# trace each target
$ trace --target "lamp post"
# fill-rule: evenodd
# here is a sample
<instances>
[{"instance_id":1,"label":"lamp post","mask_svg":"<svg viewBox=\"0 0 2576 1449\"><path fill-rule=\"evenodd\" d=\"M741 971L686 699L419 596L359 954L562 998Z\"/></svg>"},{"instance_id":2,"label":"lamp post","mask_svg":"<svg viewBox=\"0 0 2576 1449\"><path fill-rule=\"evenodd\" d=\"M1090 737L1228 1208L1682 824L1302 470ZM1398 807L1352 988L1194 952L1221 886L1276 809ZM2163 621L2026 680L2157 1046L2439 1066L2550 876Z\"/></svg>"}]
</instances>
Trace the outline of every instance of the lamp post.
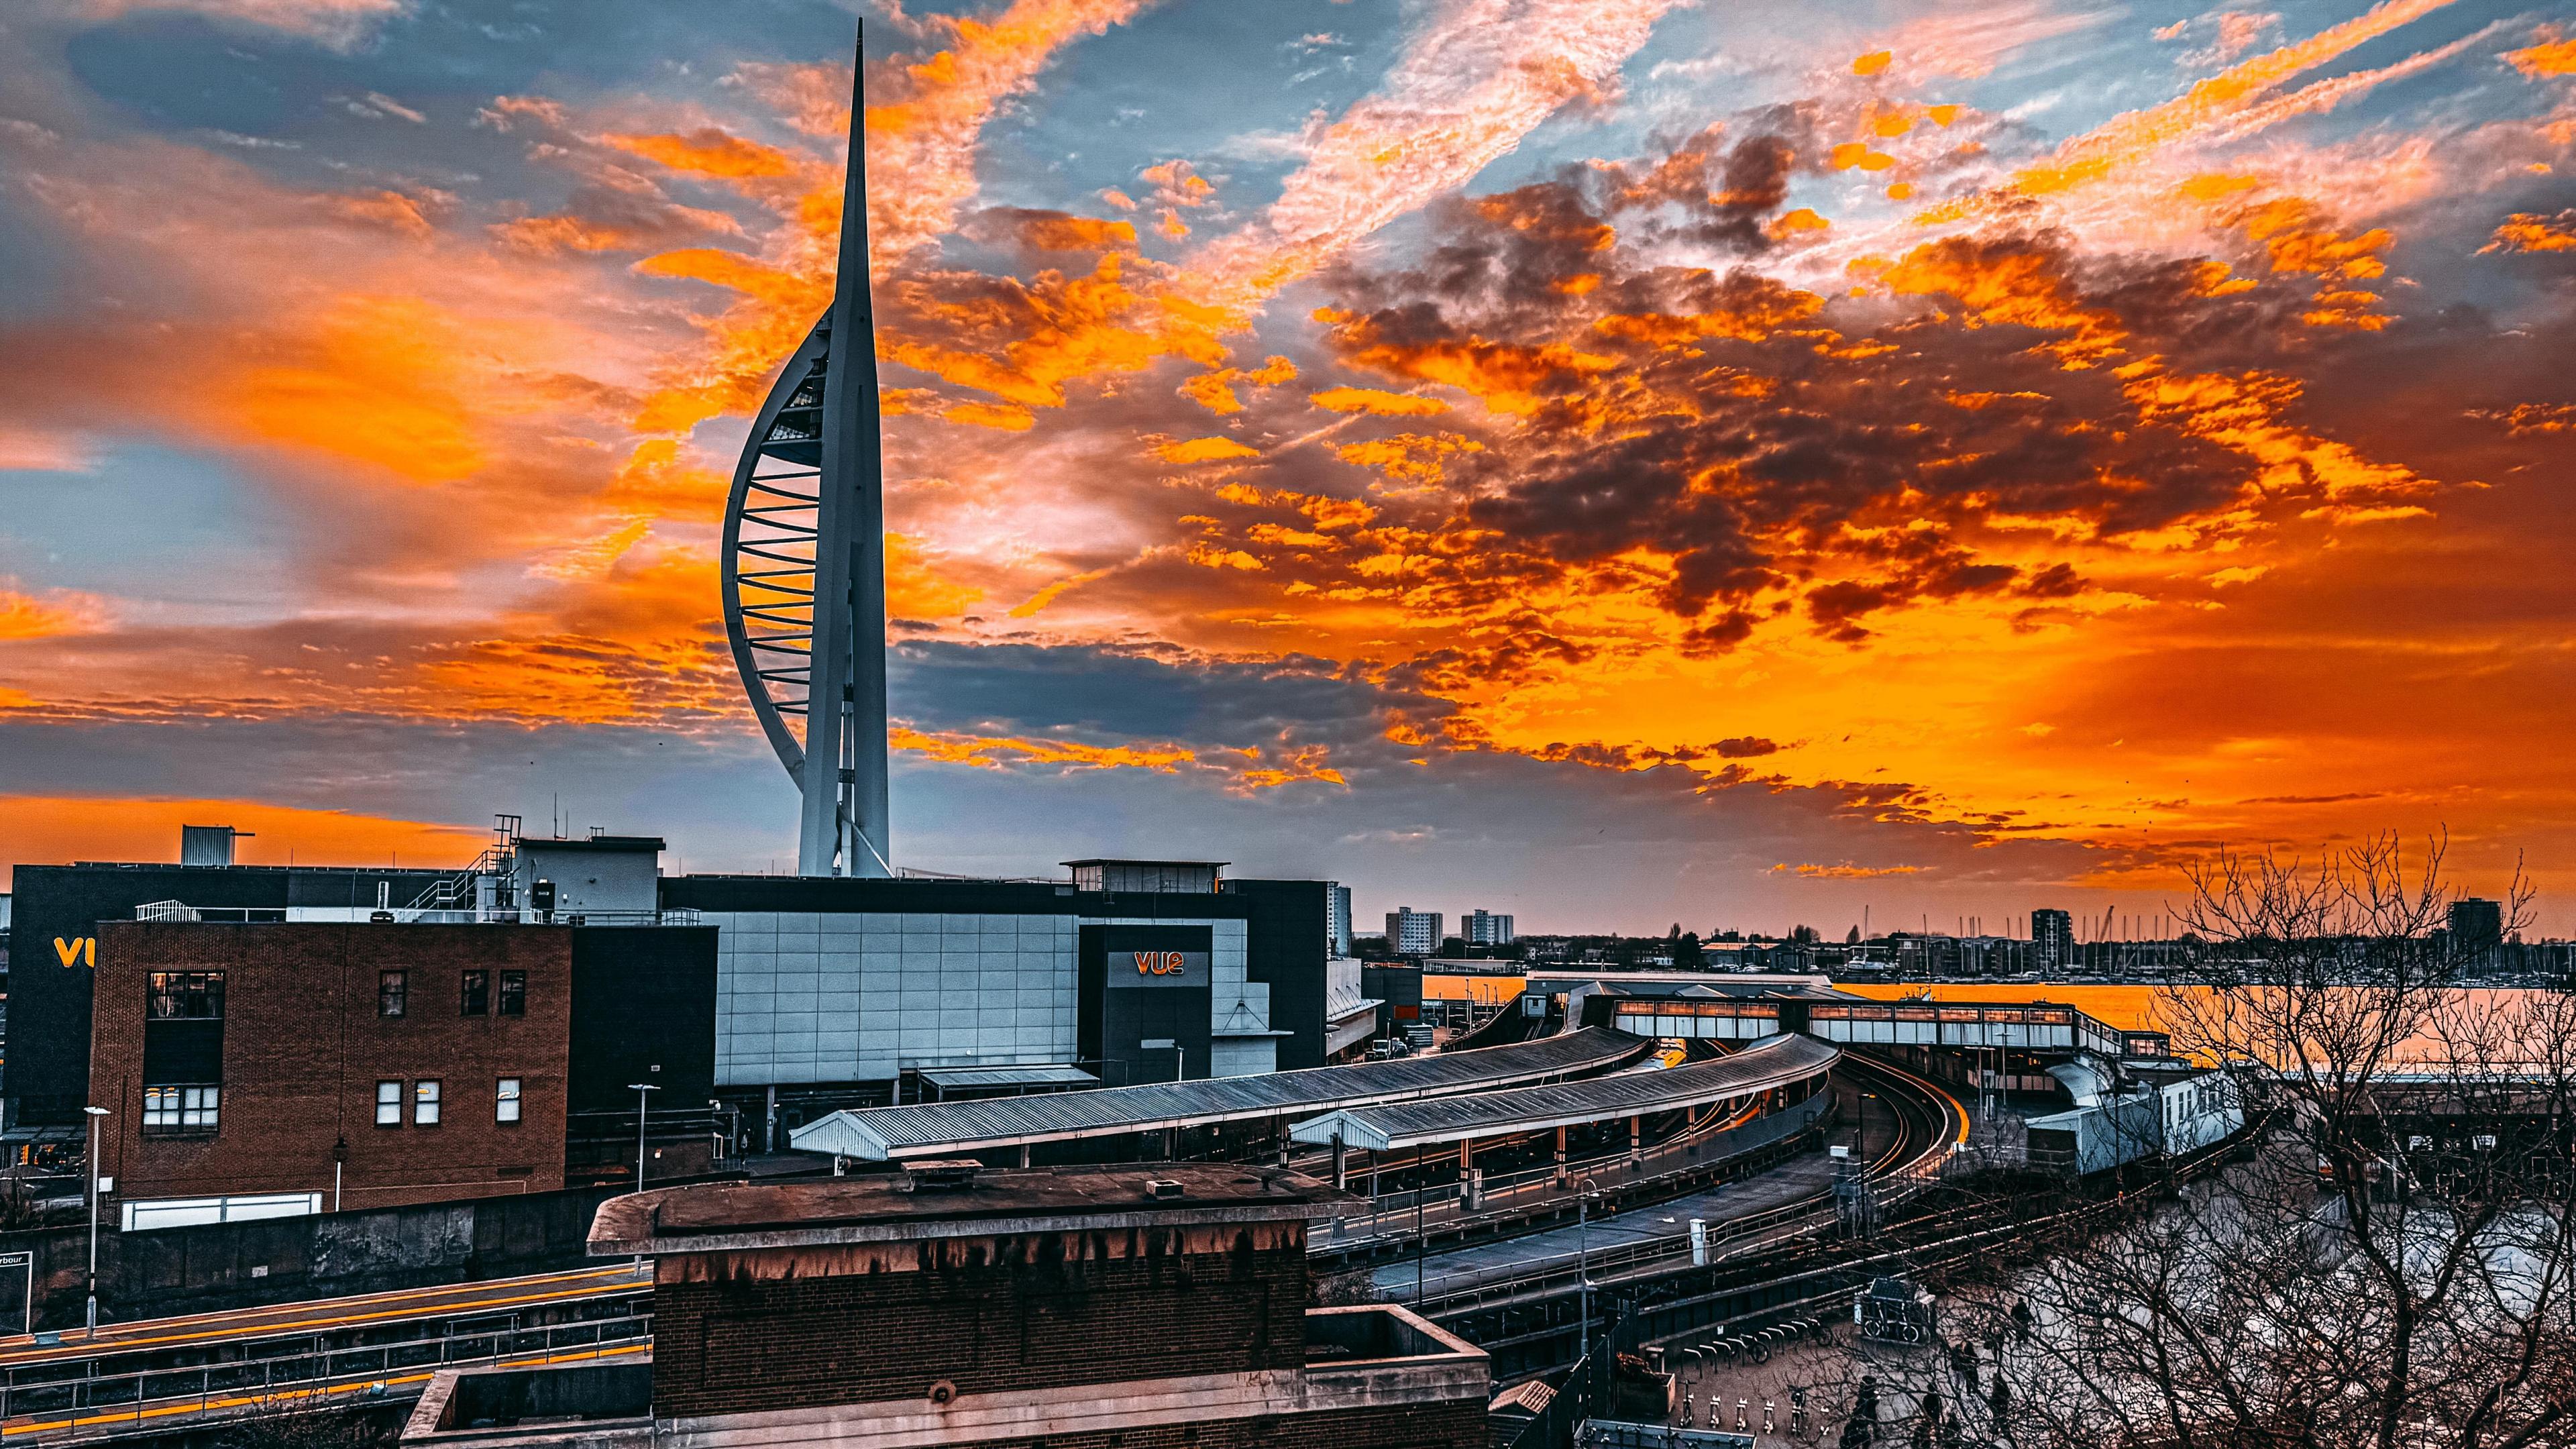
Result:
<instances>
[{"instance_id":1,"label":"lamp post","mask_svg":"<svg viewBox=\"0 0 2576 1449\"><path fill-rule=\"evenodd\" d=\"M90 1104L83 1109L88 1119L88 1135L86 1195L89 1201L89 1234L85 1337L94 1341L98 1322L97 1275L99 1206L100 1193L97 1156L98 1134L101 1118L111 1115L110 1110Z\"/></svg>"},{"instance_id":2,"label":"lamp post","mask_svg":"<svg viewBox=\"0 0 2576 1449\"><path fill-rule=\"evenodd\" d=\"M1575 1180L1578 1193L1578 1297L1580 1358L1588 1361L1589 1349L1588 1207L1589 1203L1598 1193L1597 1182L1587 1174Z\"/></svg>"},{"instance_id":3,"label":"lamp post","mask_svg":"<svg viewBox=\"0 0 2576 1449\"><path fill-rule=\"evenodd\" d=\"M650 1092L659 1089L655 1084L645 1083L630 1084L630 1089L638 1091L639 1097L638 1132L638 1175L636 1192L641 1193L645 1187L647 1158L646 1153L646 1135L647 1107Z\"/></svg>"}]
</instances>

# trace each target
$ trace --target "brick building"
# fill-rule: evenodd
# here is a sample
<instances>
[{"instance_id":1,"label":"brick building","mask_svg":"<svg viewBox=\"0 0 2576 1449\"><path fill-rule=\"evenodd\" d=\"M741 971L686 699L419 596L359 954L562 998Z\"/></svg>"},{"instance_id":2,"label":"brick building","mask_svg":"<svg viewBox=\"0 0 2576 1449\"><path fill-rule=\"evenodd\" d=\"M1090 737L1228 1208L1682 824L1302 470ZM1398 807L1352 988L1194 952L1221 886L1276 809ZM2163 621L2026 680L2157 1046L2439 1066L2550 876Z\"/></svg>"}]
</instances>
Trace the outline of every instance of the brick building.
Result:
<instances>
[{"instance_id":1,"label":"brick building","mask_svg":"<svg viewBox=\"0 0 2576 1449\"><path fill-rule=\"evenodd\" d=\"M563 1187L572 969L571 930L549 927L102 922L93 999L93 1096L114 1114L103 1120L100 1159L130 1217L160 1201L316 1194L324 1211Z\"/></svg>"},{"instance_id":2,"label":"brick building","mask_svg":"<svg viewBox=\"0 0 2576 1449\"><path fill-rule=\"evenodd\" d=\"M114 1114L101 1120L100 1173L113 1179L125 1227L542 1192L566 1186L568 1161L579 1176L632 1175L636 1079L659 1083L670 1122L704 1110L712 1091L713 931L702 928L172 921L100 922L97 933L90 1085L95 1102ZM703 1139L690 1162L668 1164L673 1172L704 1167Z\"/></svg>"},{"instance_id":3,"label":"brick building","mask_svg":"<svg viewBox=\"0 0 2576 1449\"><path fill-rule=\"evenodd\" d=\"M677 1443L696 1449L810 1443L1122 1449L1437 1449L1485 1444L1488 1356L1399 1307L1307 1308L1306 1222L1341 1196L1293 1174L1200 1163L1001 1172L918 1162L906 1174L756 1185L685 1187L614 1199L601 1207L590 1238L593 1255L655 1257L653 1363L624 1392L576 1393L566 1370L442 1372L416 1409L404 1442L417 1445ZM583 1421L549 1430L523 1423L549 1409Z\"/></svg>"}]
</instances>

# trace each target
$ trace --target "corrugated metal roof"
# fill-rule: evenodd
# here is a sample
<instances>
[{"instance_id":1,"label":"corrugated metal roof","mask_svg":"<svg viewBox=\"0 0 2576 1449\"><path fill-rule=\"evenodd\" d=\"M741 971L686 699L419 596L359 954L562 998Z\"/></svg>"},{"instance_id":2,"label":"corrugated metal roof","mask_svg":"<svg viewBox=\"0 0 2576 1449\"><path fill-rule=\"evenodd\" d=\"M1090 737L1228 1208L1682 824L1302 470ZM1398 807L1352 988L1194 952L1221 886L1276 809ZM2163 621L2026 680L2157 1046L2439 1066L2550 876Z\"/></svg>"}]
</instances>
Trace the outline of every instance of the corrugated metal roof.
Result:
<instances>
[{"instance_id":1,"label":"corrugated metal roof","mask_svg":"<svg viewBox=\"0 0 2576 1449\"><path fill-rule=\"evenodd\" d=\"M1719 1060L1649 1072L1636 1072L1474 1095L1337 1110L1295 1125L1291 1137L1300 1142L1329 1143L1338 1135L1346 1146L1381 1151L1403 1146L1440 1143L1612 1119L1711 1103L1803 1080L1827 1070L1840 1056L1839 1049L1815 1038L1796 1034L1772 1038Z\"/></svg>"},{"instance_id":2,"label":"corrugated metal roof","mask_svg":"<svg viewBox=\"0 0 2576 1449\"><path fill-rule=\"evenodd\" d=\"M1098 1084L1094 1074L1069 1065L923 1069L919 1078L943 1090L1000 1088L1022 1086L1051 1086L1088 1087Z\"/></svg>"},{"instance_id":3,"label":"corrugated metal roof","mask_svg":"<svg viewBox=\"0 0 2576 1449\"><path fill-rule=\"evenodd\" d=\"M797 1149L875 1160L1158 1130L1236 1120L1304 1116L1362 1103L1397 1101L1577 1077L1627 1064L1651 1049L1651 1041L1604 1027L1529 1042L1388 1061L1258 1075L970 1102L918 1104L835 1112L790 1133Z\"/></svg>"}]
</instances>

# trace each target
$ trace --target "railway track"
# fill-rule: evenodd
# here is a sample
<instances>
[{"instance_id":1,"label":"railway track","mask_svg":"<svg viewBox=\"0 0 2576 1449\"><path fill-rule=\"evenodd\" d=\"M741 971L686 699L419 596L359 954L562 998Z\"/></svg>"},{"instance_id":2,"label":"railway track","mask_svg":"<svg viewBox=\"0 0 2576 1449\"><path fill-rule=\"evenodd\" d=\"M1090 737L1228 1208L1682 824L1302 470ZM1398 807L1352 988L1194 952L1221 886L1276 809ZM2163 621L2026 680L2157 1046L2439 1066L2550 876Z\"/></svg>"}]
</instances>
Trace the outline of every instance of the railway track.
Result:
<instances>
[{"instance_id":1,"label":"railway track","mask_svg":"<svg viewBox=\"0 0 2576 1449\"><path fill-rule=\"evenodd\" d=\"M1967 1134L1970 1118L1963 1104L1938 1084L1891 1063L1849 1052L1835 1068L1856 1089L1884 1103L1897 1129L1886 1143L1865 1143L1871 1154L1866 1171L1874 1203L1882 1212L1938 1181L1940 1164ZM1570 1258L1562 1252L1533 1260L1528 1270L1445 1293L1427 1294L1411 1306L1445 1324L1495 1310L1520 1309L1575 1293L1587 1275L1596 1293L1701 1265L1689 1237L1674 1235ZM1748 1216L1708 1224L1707 1264L1714 1265L1820 1233L1838 1222L1837 1186L1829 1184Z\"/></svg>"}]
</instances>

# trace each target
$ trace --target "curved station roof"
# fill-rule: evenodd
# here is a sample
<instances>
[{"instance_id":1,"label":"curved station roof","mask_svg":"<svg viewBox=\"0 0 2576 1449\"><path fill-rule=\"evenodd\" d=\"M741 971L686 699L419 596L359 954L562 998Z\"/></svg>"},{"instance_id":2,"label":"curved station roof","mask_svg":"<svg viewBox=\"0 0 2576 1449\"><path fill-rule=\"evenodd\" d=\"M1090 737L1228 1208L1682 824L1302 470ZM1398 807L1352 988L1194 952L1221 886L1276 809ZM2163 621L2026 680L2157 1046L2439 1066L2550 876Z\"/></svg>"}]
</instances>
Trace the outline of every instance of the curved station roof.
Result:
<instances>
[{"instance_id":1,"label":"curved station roof","mask_svg":"<svg viewBox=\"0 0 2576 1449\"><path fill-rule=\"evenodd\" d=\"M1473 1095L1346 1108L1307 1120L1292 1129L1293 1140L1381 1151L1402 1147L1455 1142L1702 1106L1803 1081L1829 1070L1842 1053L1838 1048L1809 1036L1777 1036L1715 1061Z\"/></svg>"},{"instance_id":2,"label":"curved station roof","mask_svg":"<svg viewBox=\"0 0 2576 1449\"><path fill-rule=\"evenodd\" d=\"M1653 1041L1597 1026L1523 1043L1403 1059L1258 1075L967 1102L914 1104L836 1112L791 1132L794 1148L867 1160L927 1156L1247 1120L1297 1118L1344 1108L1570 1081L1627 1066L1650 1052Z\"/></svg>"}]
</instances>

